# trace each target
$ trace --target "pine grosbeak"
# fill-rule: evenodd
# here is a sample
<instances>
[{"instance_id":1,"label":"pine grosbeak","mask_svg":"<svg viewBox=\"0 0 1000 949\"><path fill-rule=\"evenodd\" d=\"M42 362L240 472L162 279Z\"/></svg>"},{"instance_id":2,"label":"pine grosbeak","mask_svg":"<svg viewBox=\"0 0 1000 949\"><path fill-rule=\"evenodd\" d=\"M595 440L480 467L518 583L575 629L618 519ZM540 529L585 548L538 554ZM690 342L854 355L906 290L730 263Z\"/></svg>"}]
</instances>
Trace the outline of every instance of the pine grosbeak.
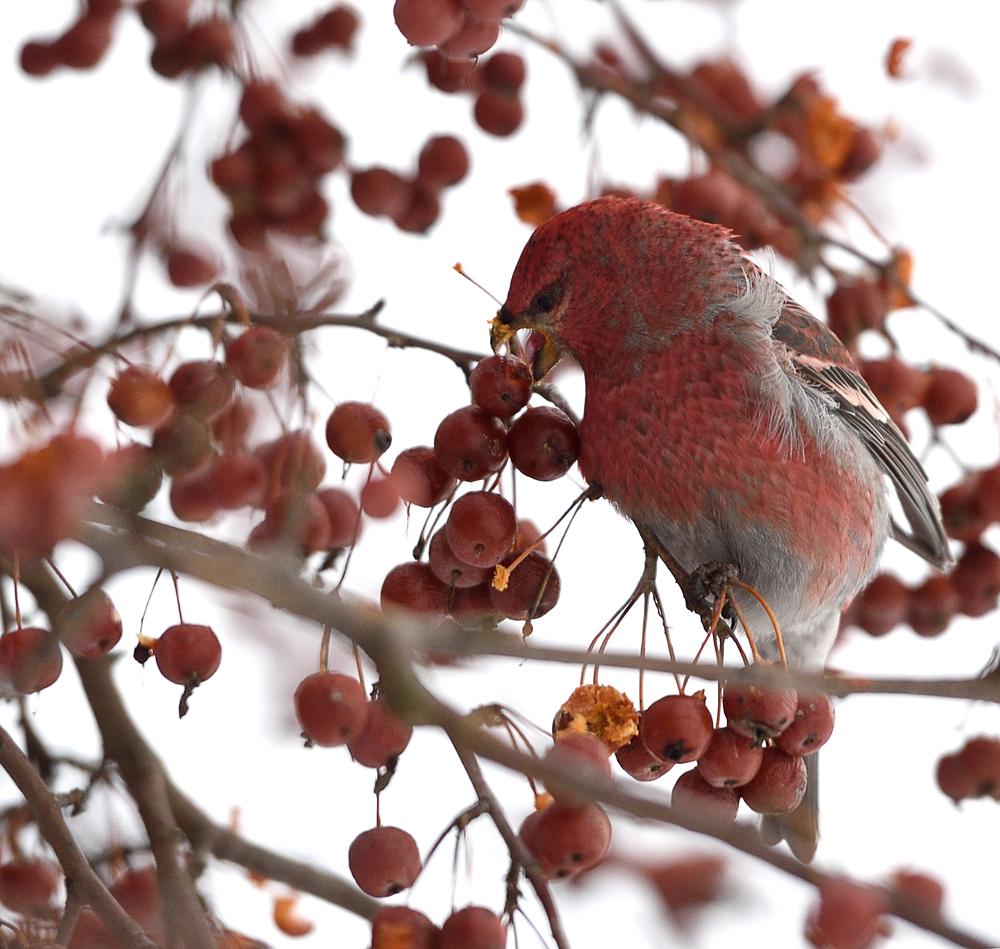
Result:
<instances>
[{"instance_id":1,"label":"pine grosbeak","mask_svg":"<svg viewBox=\"0 0 1000 949\"><path fill-rule=\"evenodd\" d=\"M845 346L821 323L796 304L732 242L729 230L675 214L658 204L631 199L601 198L556 215L532 234L514 271L508 297L493 323L494 341L506 340L521 327L539 331L547 340L534 356L535 377L540 377L565 353L577 360L587 383L578 467L588 482L597 484L621 513L648 528L687 571L712 562L736 564L740 579L757 590L775 613L790 664L821 668L835 639L842 609L872 578L890 533L938 568L951 561L935 498L928 490L925 474L902 435L859 374ZM762 654L777 658L772 623L754 598L736 596ZM909 529L892 521L885 476L899 498Z\"/></svg>"}]
</instances>

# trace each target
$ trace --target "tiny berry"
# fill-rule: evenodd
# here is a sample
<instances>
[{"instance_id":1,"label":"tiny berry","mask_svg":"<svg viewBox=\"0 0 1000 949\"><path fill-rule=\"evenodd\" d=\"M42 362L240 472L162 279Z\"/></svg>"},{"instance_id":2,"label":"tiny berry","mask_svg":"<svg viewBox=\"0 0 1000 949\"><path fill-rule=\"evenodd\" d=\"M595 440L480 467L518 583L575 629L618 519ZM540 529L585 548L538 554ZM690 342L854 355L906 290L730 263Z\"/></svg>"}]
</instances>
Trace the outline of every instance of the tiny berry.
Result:
<instances>
[{"instance_id":1,"label":"tiny berry","mask_svg":"<svg viewBox=\"0 0 1000 949\"><path fill-rule=\"evenodd\" d=\"M751 781L739 788L740 796L752 810L758 813L772 815L788 813L797 808L805 795L807 780L806 766L802 757L789 755L776 747L764 748L760 769Z\"/></svg>"}]
</instances>

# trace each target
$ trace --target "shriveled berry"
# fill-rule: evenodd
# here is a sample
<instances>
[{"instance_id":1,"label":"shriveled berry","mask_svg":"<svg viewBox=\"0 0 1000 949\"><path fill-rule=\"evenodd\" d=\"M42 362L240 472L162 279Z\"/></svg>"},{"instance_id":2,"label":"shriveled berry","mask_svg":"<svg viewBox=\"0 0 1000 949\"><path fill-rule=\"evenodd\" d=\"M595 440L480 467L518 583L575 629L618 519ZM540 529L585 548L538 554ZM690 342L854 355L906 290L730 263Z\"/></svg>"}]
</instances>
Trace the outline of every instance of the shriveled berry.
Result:
<instances>
[{"instance_id":1,"label":"shriveled berry","mask_svg":"<svg viewBox=\"0 0 1000 949\"><path fill-rule=\"evenodd\" d=\"M802 757L790 755L775 747L764 748L760 769L751 781L739 788L740 796L752 810L758 813L772 815L788 813L797 808L805 794L807 781L806 765Z\"/></svg>"},{"instance_id":2,"label":"shriveled berry","mask_svg":"<svg viewBox=\"0 0 1000 949\"><path fill-rule=\"evenodd\" d=\"M369 713L369 703L358 680L344 674L328 671L311 674L301 681L295 691L294 700L296 715L306 737L315 744L328 747L346 744L361 733L366 726Z\"/></svg>"},{"instance_id":3,"label":"shriveled berry","mask_svg":"<svg viewBox=\"0 0 1000 949\"><path fill-rule=\"evenodd\" d=\"M723 706L729 726L735 731L759 741L765 738L775 738L793 721L797 706L797 696L795 690L783 689L766 689L752 685L746 686L731 682L726 684L723 699Z\"/></svg>"},{"instance_id":4,"label":"shriveled berry","mask_svg":"<svg viewBox=\"0 0 1000 949\"><path fill-rule=\"evenodd\" d=\"M832 700L824 693L799 692L797 708L792 722L777 738L775 742L776 746L790 755L807 755L815 753L828 741L833 732L835 720L835 712Z\"/></svg>"},{"instance_id":5,"label":"shriveled berry","mask_svg":"<svg viewBox=\"0 0 1000 949\"><path fill-rule=\"evenodd\" d=\"M640 720L639 734L651 752L662 760L676 763L696 760L709 748L713 734L713 721L706 705L704 693L692 695L667 695L652 703L643 713Z\"/></svg>"},{"instance_id":6,"label":"shriveled berry","mask_svg":"<svg viewBox=\"0 0 1000 949\"><path fill-rule=\"evenodd\" d=\"M738 787L750 781L756 774L760 766L763 750L753 739L738 733L727 727L714 729L711 742L706 750L697 760L697 770L708 783L715 787Z\"/></svg>"},{"instance_id":7,"label":"shriveled berry","mask_svg":"<svg viewBox=\"0 0 1000 949\"><path fill-rule=\"evenodd\" d=\"M369 403L355 402L346 402L338 405L328 418L326 429L327 442L332 451L347 463L369 464L375 462L391 444L390 425L385 415Z\"/></svg>"},{"instance_id":8,"label":"shriveled berry","mask_svg":"<svg viewBox=\"0 0 1000 949\"><path fill-rule=\"evenodd\" d=\"M349 847L348 858L350 872L361 890L372 897L386 897L402 891L413 885L422 868L418 847L412 835L400 828L382 825L363 832L356 837Z\"/></svg>"}]
</instances>

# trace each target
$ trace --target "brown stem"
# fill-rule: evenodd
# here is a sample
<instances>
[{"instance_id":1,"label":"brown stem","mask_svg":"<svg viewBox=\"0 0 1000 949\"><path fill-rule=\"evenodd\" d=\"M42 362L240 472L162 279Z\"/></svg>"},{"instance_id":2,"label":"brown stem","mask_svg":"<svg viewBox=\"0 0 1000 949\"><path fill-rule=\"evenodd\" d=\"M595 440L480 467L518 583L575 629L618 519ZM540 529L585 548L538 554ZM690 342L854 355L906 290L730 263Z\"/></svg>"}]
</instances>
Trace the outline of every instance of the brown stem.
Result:
<instances>
[{"instance_id":1,"label":"brown stem","mask_svg":"<svg viewBox=\"0 0 1000 949\"><path fill-rule=\"evenodd\" d=\"M509 852L513 863L524 871L545 913L554 940L558 949L569 949L569 943L546 880L542 874L538 862L528 849L510 823L498 800L483 775L476 757L466 746L453 740L453 746L481 803L486 808Z\"/></svg>"},{"instance_id":2,"label":"brown stem","mask_svg":"<svg viewBox=\"0 0 1000 949\"><path fill-rule=\"evenodd\" d=\"M73 895L90 905L108 930L115 942L124 949L156 949L155 944L145 936L141 928L114 899L90 865L74 839L51 792L8 732L0 727L0 763L23 795L42 835L52 848L67 878L67 887Z\"/></svg>"}]
</instances>

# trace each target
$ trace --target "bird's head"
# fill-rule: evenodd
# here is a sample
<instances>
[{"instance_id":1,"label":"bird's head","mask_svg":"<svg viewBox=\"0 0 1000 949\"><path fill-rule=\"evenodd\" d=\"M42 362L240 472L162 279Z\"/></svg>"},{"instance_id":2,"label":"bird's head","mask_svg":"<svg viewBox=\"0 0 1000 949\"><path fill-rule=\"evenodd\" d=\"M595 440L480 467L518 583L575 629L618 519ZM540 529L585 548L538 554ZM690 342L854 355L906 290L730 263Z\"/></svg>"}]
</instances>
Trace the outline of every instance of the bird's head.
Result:
<instances>
[{"instance_id":1,"label":"bird's head","mask_svg":"<svg viewBox=\"0 0 1000 949\"><path fill-rule=\"evenodd\" d=\"M718 287L719 266L742 280L742 267L737 249L728 243L729 231L675 214L659 203L607 196L568 209L541 225L530 237L515 268L507 298L490 325L493 349L509 341L520 329L532 329L527 348L536 380L542 378L566 352L575 357L586 372L629 349L655 349L681 328L680 321L704 303L705 280Z\"/></svg>"}]
</instances>

